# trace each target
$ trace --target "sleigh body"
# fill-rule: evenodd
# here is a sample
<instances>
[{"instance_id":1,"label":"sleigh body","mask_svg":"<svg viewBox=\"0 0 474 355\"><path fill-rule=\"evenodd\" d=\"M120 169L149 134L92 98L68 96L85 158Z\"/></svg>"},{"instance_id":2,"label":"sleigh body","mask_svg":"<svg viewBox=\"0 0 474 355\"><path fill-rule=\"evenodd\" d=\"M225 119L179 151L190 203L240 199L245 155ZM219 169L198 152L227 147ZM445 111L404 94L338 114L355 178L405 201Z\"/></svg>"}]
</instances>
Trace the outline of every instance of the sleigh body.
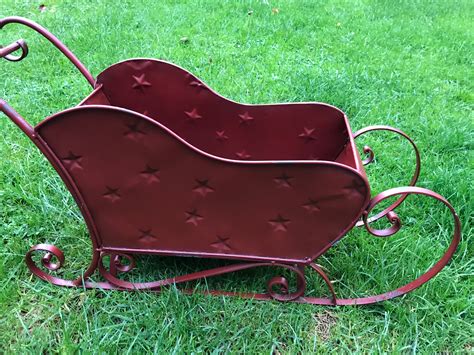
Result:
<instances>
[{"instance_id":1,"label":"sleigh body","mask_svg":"<svg viewBox=\"0 0 474 355\"><path fill-rule=\"evenodd\" d=\"M371 130L390 130L408 139L415 148L418 165L410 185L415 185L419 172L419 155L412 141L401 131L383 126L372 127L353 134L345 114L335 107L320 103L305 103L262 105L248 105L237 103L222 97L189 72L170 63L149 59L134 59L118 63L106 69L95 79L66 47L42 27L23 18L8 18L0 21L0 27L12 22L25 24L43 34L75 64L93 86L93 91L77 106L50 116L33 128L3 101L0 107L35 143L55 168L76 200L86 221L93 244L92 263L84 275L69 281L51 275L64 263L64 256L58 248L43 244L33 247L27 255L27 264L37 276L58 285L112 288L157 290L166 285L262 266L283 267L297 275L297 286L294 292L289 290L287 280L282 277L270 279L266 294L239 294L250 297L324 304L352 304L369 303L401 295L417 287L440 271L454 253L460 237L459 221L449 203L436 193L412 186L389 190L371 199L369 186L363 166L373 160L373 155L361 162L353 138ZM453 241L445 256L421 278L392 292L367 298L337 300L329 278L314 261L356 225L365 225L369 232L377 236L390 236L400 229L400 220L393 210L411 193L427 195L442 201L452 211L455 222ZM137 283L126 281L121 276L133 268L135 254L151 254L241 260L231 265L155 282ZM332 298L305 298L305 269L316 271L328 283ZM27 54L26 43L21 40L1 50L1 56L11 60L20 59ZM378 202L392 196L400 196L397 201L370 219L368 215ZM388 217L393 226L385 230L372 230L369 223L383 217ZM87 279L98 268L106 282L93 284ZM45 252L40 267L34 262L32 255L39 251ZM13 58L10 53L22 49L20 58ZM106 256L110 262L108 268L103 264ZM364 152L373 154L367 146ZM230 294L223 290L215 294Z\"/></svg>"}]
</instances>

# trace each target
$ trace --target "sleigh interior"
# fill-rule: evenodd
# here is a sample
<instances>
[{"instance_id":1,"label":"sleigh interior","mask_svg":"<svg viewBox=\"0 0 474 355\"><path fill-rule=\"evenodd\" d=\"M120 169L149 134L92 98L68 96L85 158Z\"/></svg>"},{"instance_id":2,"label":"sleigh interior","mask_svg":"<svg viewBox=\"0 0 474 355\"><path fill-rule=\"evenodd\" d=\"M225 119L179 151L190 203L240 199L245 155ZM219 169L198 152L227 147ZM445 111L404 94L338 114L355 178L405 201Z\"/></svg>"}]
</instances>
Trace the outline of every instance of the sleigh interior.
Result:
<instances>
[{"instance_id":1,"label":"sleigh interior","mask_svg":"<svg viewBox=\"0 0 474 355\"><path fill-rule=\"evenodd\" d=\"M346 117L340 110L325 104L313 103L270 105L242 105L221 97L192 75L175 65L155 60L130 60L112 66L99 75L93 92L80 106L50 117L35 128L70 176L94 221L100 247L109 250L294 262L304 262L317 257L356 223L369 199L369 190L350 133Z\"/></svg>"},{"instance_id":2,"label":"sleigh interior","mask_svg":"<svg viewBox=\"0 0 474 355\"><path fill-rule=\"evenodd\" d=\"M444 267L454 253L460 238L460 223L451 205L441 196L428 190L415 187L419 172L419 154L412 140L404 132L385 126L369 127L353 134L343 112L332 106L320 103L249 105L234 102L219 95L192 74L170 63L149 59L126 60L109 67L95 79L70 51L44 28L26 19L13 17L0 20L0 28L9 23L20 23L35 29L60 49L82 73L93 87L93 92L76 107L57 113L33 127L1 99L0 109L34 142L60 175L79 206L89 229L93 246L92 260L88 269L75 280L66 280L50 275L64 264L64 254L54 245L40 244L31 248L26 257L27 266L39 277L58 285L129 289L159 289L166 285L262 266L277 266L295 273L298 281L295 292L290 292L286 278L278 277L269 280L267 294L248 294L239 296L323 304L355 304L370 303L399 296L414 289L431 278ZM444 203L452 211L455 227L452 243L441 260L416 280L391 292L365 298L337 299L329 278L314 261L354 226L364 225L371 234L381 237L393 235L400 229L401 223L394 210L409 194L427 195ZM373 161L373 153L369 146L363 149L370 156L361 162L353 139L373 130L387 130L407 138L415 150L417 165L409 187L390 189L372 198L363 166ZM233 265L149 283L130 283L118 277L134 268L133 255L141 253L235 259L242 261ZM305 269L315 271L327 282L332 298L305 297ZM20 40L0 50L0 56L12 61L24 59L28 51L25 41ZM398 195L398 200L371 218L369 214L381 201ZM369 223L386 216L392 226L383 230L373 229ZM106 281L95 285L87 280L97 268ZM45 252L39 267L32 257L35 252ZM109 257L109 270L104 265L104 257ZM18 58L11 55L17 50L23 51ZM274 292L275 285L281 289L279 293Z\"/></svg>"}]
</instances>

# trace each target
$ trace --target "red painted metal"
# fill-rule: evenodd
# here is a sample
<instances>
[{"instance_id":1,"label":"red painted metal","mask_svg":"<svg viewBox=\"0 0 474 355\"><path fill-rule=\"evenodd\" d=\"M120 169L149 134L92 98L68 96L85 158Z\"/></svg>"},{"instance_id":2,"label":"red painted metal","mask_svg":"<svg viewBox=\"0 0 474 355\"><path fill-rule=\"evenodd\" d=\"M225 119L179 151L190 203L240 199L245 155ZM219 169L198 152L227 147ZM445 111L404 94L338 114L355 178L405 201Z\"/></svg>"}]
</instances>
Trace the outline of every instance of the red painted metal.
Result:
<instances>
[{"instance_id":1,"label":"red painted metal","mask_svg":"<svg viewBox=\"0 0 474 355\"><path fill-rule=\"evenodd\" d=\"M419 176L421 168L421 160L419 150L414 142L407 134L400 130L389 126L377 125L375 126L369 126L362 129L353 134L354 138L356 138L370 132L379 131L386 131L398 134L407 140L411 145L414 151L415 155L415 169L412 177L410 181L408 186L415 186ZM370 218L369 223L373 222L381 218L386 216L403 202L408 195L401 195L396 201L382 211ZM375 155L371 147L367 146L364 146L363 151L364 153L370 155L365 159L362 162L364 166L369 164L373 162ZM364 222L360 221L355 226L362 226Z\"/></svg>"},{"instance_id":2,"label":"red painted metal","mask_svg":"<svg viewBox=\"0 0 474 355\"><path fill-rule=\"evenodd\" d=\"M70 50L58 39L46 29L40 25L28 19L21 17L12 16L0 19L0 30L6 25L11 23L15 23L24 25L34 30L40 34L48 40L62 52L77 68L84 76L93 87L95 81L92 75L86 68ZM22 58L17 59L19 60L23 59L26 55L27 50L21 44L20 46L23 50ZM5 58L11 60L13 59L9 58ZM0 55L0 58L4 56Z\"/></svg>"},{"instance_id":3,"label":"red painted metal","mask_svg":"<svg viewBox=\"0 0 474 355\"><path fill-rule=\"evenodd\" d=\"M387 126L368 127L352 135L346 115L335 107L321 103L303 103L260 105L241 104L222 97L189 72L171 63L150 59L134 59L118 63L106 69L95 79L65 46L44 28L26 19L14 17L0 20L0 28L9 23L21 23L36 30L47 38L66 55L95 88L78 106L55 114L32 127L2 99L0 108L36 145L54 167L75 199L85 219L92 242L92 260L87 270L72 281L53 276L65 263L64 253L55 246L44 244L35 245L26 255L27 266L39 278L60 286L130 290L140 289L158 291L165 286L261 267L285 269L297 278L293 288L284 276L273 277L267 283L267 293L235 293L211 290L212 295L237 295L244 297L329 305L366 304L400 296L416 288L437 274L450 260L460 240L460 222L450 204L441 196L428 190L411 186L388 190L370 199L370 190L363 166L375 158L372 149L366 146L363 151L370 156L361 162L353 139L369 131L386 130L399 134L412 144L416 155L416 168L410 185L415 185L420 171L420 155L414 143L404 132ZM454 230L452 243L440 261L416 280L391 292L366 298L338 299L328 275L315 263L316 259L339 240L355 225L364 225L370 233L378 237L390 237L401 228L400 218L394 211L410 193L425 195L443 202L453 214ZM138 254L188 256L234 260L238 263L152 282L129 282L123 277L135 267L134 257ZM331 298L307 297L305 271L315 271L328 286ZM20 40L0 50L0 56L10 60L21 60L29 53L25 42ZM368 215L382 200L399 195L397 201L373 217ZM373 229L369 223L386 216L392 226L384 230ZM95 283L88 279L97 269L106 281ZM39 266L33 257L37 252L43 255ZM21 49L23 54L13 58L12 53ZM197 290L185 289L186 294Z\"/></svg>"},{"instance_id":4,"label":"red painted metal","mask_svg":"<svg viewBox=\"0 0 474 355\"><path fill-rule=\"evenodd\" d=\"M19 61L26 57L28 53L28 47L26 43L23 39L20 39L5 47L1 47L0 50L0 58L5 58L6 60L13 61ZM17 56L14 56L10 54L18 50L18 48L22 50L21 54Z\"/></svg>"}]
</instances>

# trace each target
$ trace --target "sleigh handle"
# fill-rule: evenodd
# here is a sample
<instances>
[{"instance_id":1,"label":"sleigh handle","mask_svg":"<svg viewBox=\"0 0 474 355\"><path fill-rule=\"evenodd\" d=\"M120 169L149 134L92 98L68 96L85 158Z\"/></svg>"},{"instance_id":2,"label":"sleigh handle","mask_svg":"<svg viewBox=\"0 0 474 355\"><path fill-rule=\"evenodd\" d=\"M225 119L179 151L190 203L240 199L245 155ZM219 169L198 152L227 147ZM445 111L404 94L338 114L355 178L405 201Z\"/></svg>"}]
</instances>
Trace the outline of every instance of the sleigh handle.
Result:
<instances>
[{"instance_id":1,"label":"sleigh handle","mask_svg":"<svg viewBox=\"0 0 474 355\"><path fill-rule=\"evenodd\" d=\"M43 27L35 22L25 18L13 16L0 19L0 30L6 25L12 23L16 23L24 25L34 30L47 39L65 55L76 67L82 74L90 84L93 87L95 83L95 79L92 75L73 53L57 38L51 33ZM28 49L24 40L18 40L10 45L1 49L0 52L0 58L4 58L11 61L18 61L23 59L28 53ZM23 53L20 56L16 57L11 56L11 53L21 48Z\"/></svg>"}]
</instances>

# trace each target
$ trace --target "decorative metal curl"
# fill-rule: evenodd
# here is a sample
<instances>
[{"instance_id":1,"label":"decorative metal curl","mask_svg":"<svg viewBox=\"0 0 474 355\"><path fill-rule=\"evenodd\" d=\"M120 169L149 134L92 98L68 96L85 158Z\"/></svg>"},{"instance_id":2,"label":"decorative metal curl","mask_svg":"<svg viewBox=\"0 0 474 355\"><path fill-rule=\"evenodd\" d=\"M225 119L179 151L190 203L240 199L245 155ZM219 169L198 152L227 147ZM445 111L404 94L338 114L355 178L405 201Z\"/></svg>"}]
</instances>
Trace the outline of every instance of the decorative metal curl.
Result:
<instances>
[{"instance_id":1,"label":"decorative metal curl","mask_svg":"<svg viewBox=\"0 0 474 355\"><path fill-rule=\"evenodd\" d=\"M66 56L76 67L83 75L88 81L93 88L95 84L95 80L91 73L87 69L69 49L50 32L35 22L25 18L13 16L11 17L0 18L0 29L2 29L5 25L13 23L21 24L26 26L34 30L40 34L48 40Z\"/></svg>"},{"instance_id":2,"label":"decorative metal curl","mask_svg":"<svg viewBox=\"0 0 474 355\"><path fill-rule=\"evenodd\" d=\"M295 291L290 293L289 290L289 282L285 277L281 276L273 277L267 284L267 291L271 298L280 301L291 301L303 296L306 288L306 282L305 278L304 273L301 269L287 265L283 266L279 265L295 273L297 277L297 286ZM276 285L279 288L277 293L274 289Z\"/></svg>"},{"instance_id":3,"label":"decorative metal curl","mask_svg":"<svg viewBox=\"0 0 474 355\"><path fill-rule=\"evenodd\" d=\"M57 255L50 252L47 252L43 257L41 260L43 266L49 270L51 271L55 271L61 268L64 262L64 257L63 253ZM57 258L59 262L58 263L54 263L52 262L53 256Z\"/></svg>"},{"instance_id":4,"label":"decorative metal curl","mask_svg":"<svg viewBox=\"0 0 474 355\"><path fill-rule=\"evenodd\" d=\"M413 148L415 153L416 161L415 169L412 177L408 186L415 186L419 176L421 167L421 160L419 152L417 147L413 140L405 133L398 129L388 126L379 125L375 126L369 126L362 129L353 134L354 139L366 133L374 131L387 131L395 133L407 139ZM365 222L362 220L356 223L357 227L363 226L366 222L371 223L381 218L386 216L396 208L404 201L408 194L401 194L399 198L393 203L382 211L370 218ZM366 165L372 162L375 156L373 150L368 146L364 146L364 153L370 156L362 161L363 165Z\"/></svg>"},{"instance_id":5,"label":"decorative metal curl","mask_svg":"<svg viewBox=\"0 0 474 355\"><path fill-rule=\"evenodd\" d=\"M44 280L50 281L49 279L50 275L45 273L44 271L37 267L35 263L32 258L33 253L40 251L45 253L41 260L41 264L47 269L51 271L56 271L60 269L63 265L65 261L64 253L58 248L52 245L43 244L39 244L31 248L26 255L26 262L29 268L39 277ZM53 256L57 261L57 263L52 263Z\"/></svg>"},{"instance_id":6,"label":"decorative metal curl","mask_svg":"<svg viewBox=\"0 0 474 355\"><path fill-rule=\"evenodd\" d=\"M65 262L64 254L60 249L53 245L45 244L39 244L32 247L25 256L25 262L32 273L41 279L56 285L72 287L79 285L93 273L97 266L98 257L98 253L94 251L91 263L87 270L80 276L74 280L68 280L57 277L47 273L38 266L32 257L34 254L40 252L45 253L40 260L43 267L50 271L57 271L62 268ZM54 263L53 260L57 260Z\"/></svg>"},{"instance_id":7,"label":"decorative metal curl","mask_svg":"<svg viewBox=\"0 0 474 355\"><path fill-rule=\"evenodd\" d=\"M110 272L114 274L116 276L117 272L125 273L129 272L133 269L134 269L136 264L134 259L132 255L126 254L114 254L110 255ZM124 260L128 260L128 264L124 264Z\"/></svg>"},{"instance_id":8,"label":"decorative metal curl","mask_svg":"<svg viewBox=\"0 0 474 355\"><path fill-rule=\"evenodd\" d=\"M3 58L9 61L14 62L20 61L25 58L28 54L28 49L27 42L22 39L20 39L5 47L1 47L0 50L0 58ZM21 49L21 54L16 56L9 54L18 50Z\"/></svg>"},{"instance_id":9,"label":"decorative metal curl","mask_svg":"<svg viewBox=\"0 0 474 355\"><path fill-rule=\"evenodd\" d=\"M363 150L364 154L368 155L368 157L362 160L363 165L365 166L373 162L373 161L375 157L374 153L371 147L367 145L366 144L363 148Z\"/></svg>"},{"instance_id":10,"label":"decorative metal curl","mask_svg":"<svg viewBox=\"0 0 474 355\"><path fill-rule=\"evenodd\" d=\"M245 263L226 266L216 268L161 280L149 282L130 282L118 278L114 270L107 270L103 262L106 255L111 258L111 266L116 265L118 258L125 258L131 262L122 272L127 272L131 270L135 264L132 257L126 254L122 254L103 252L100 257L98 268L100 273L113 287L126 290L160 290L162 287L196 280L225 274L243 270L266 266L285 268L295 273L297 277L297 288L295 292L289 293L289 284L287 279L281 276L272 278L267 284L268 295L272 298L279 301L291 301L300 297L304 294L306 287L306 282L303 271L297 267L285 264L273 263ZM275 292L274 287L279 287L278 292Z\"/></svg>"},{"instance_id":11,"label":"decorative metal curl","mask_svg":"<svg viewBox=\"0 0 474 355\"><path fill-rule=\"evenodd\" d=\"M369 226L368 217L370 211L374 208L375 204L370 206L364 213L363 216L363 222L368 232L377 237L382 237L382 238L391 236L397 233L401 228L401 221L398 215L393 211L388 212L386 216L391 225L391 226L385 229L374 229Z\"/></svg>"}]
</instances>

